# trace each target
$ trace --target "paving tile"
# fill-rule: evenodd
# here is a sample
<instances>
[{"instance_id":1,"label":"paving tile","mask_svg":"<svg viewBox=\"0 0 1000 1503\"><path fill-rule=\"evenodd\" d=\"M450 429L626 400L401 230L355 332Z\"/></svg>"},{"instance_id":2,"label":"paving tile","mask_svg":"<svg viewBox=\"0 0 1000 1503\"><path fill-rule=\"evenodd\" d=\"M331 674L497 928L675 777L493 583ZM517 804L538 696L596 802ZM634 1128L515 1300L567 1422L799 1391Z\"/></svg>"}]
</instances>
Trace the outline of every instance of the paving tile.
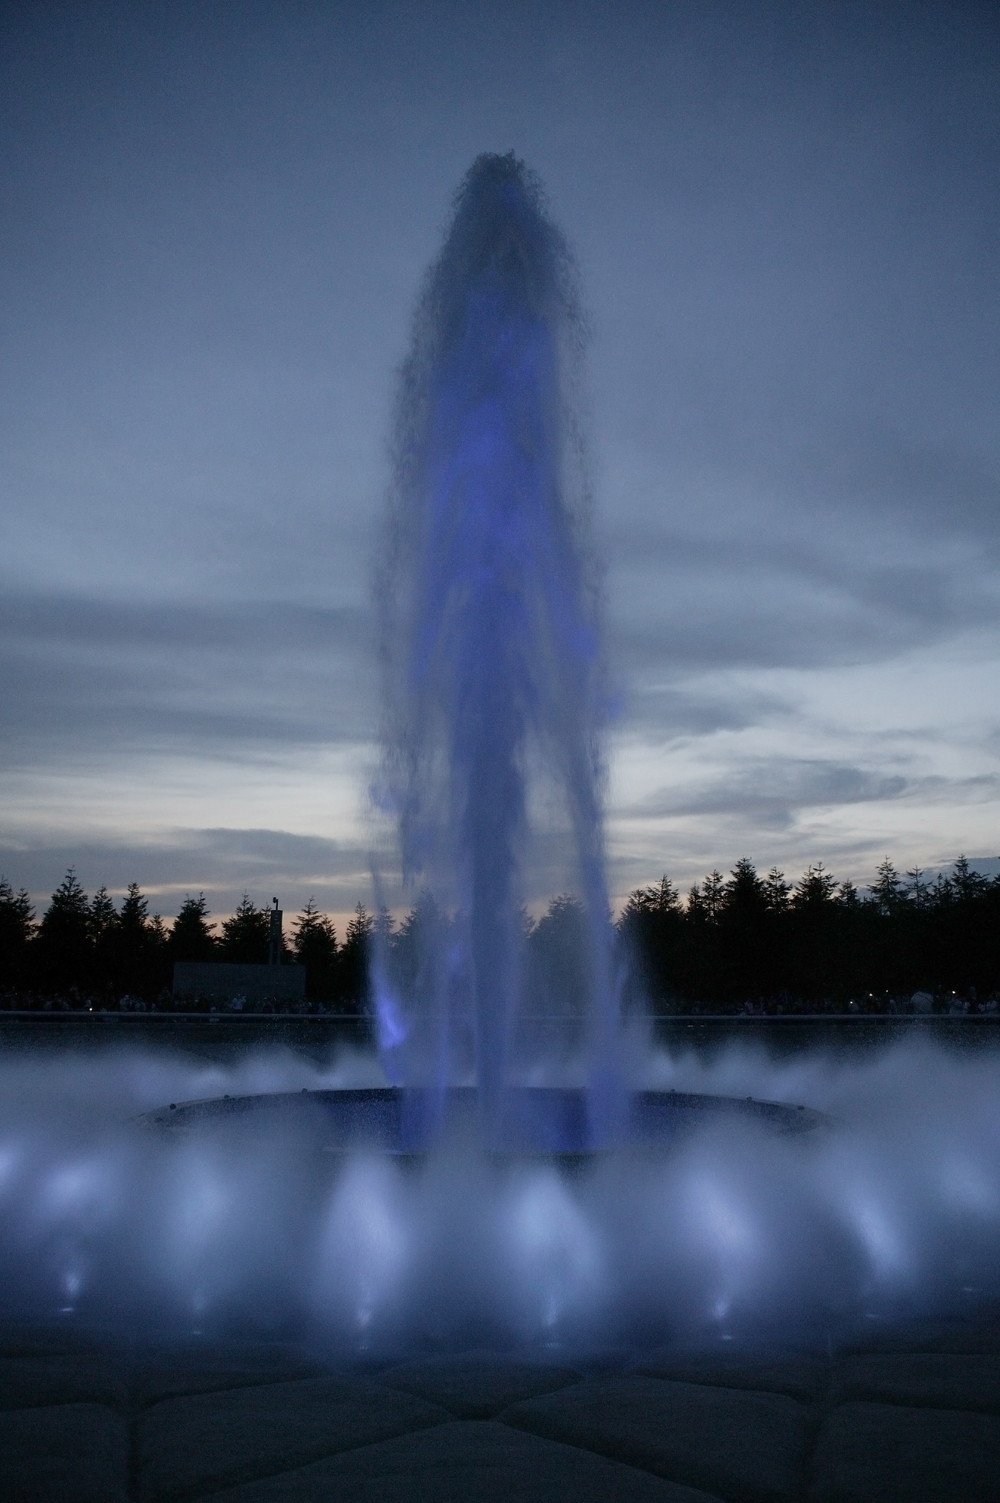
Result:
<instances>
[{"instance_id":1,"label":"paving tile","mask_svg":"<svg viewBox=\"0 0 1000 1503\"><path fill-rule=\"evenodd\" d=\"M15 1503L126 1503L128 1451L124 1419L101 1405L70 1404L0 1413L0 1497Z\"/></svg>"},{"instance_id":2,"label":"paving tile","mask_svg":"<svg viewBox=\"0 0 1000 1503\"><path fill-rule=\"evenodd\" d=\"M604 1457L518 1431L498 1423L468 1421L448 1424L333 1457L293 1472L211 1495L210 1503L368 1503L568 1503L717 1503L721 1501L713 1495L667 1481Z\"/></svg>"},{"instance_id":3,"label":"paving tile","mask_svg":"<svg viewBox=\"0 0 1000 1503\"><path fill-rule=\"evenodd\" d=\"M635 1374L700 1384L778 1393L805 1402L814 1402L824 1398L831 1368L828 1362L799 1355L773 1355L767 1360L750 1360L746 1355L720 1356L685 1356L668 1351L661 1354L648 1354L632 1369Z\"/></svg>"},{"instance_id":4,"label":"paving tile","mask_svg":"<svg viewBox=\"0 0 1000 1503\"><path fill-rule=\"evenodd\" d=\"M848 1403L834 1410L822 1424L814 1455L811 1503L948 1503L996 1503L1000 1495L1000 1420L988 1415L917 1409L874 1403Z\"/></svg>"},{"instance_id":5,"label":"paving tile","mask_svg":"<svg viewBox=\"0 0 1000 1503\"><path fill-rule=\"evenodd\" d=\"M410 1392L442 1406L461 1418L487 1419L515 1402L562 1388L581 1380L581 1374L572 1369L479 1352L453 1357L438 1357L401 1365L381 1374L378 1380L388 1386Z\"/></svg>"},{"instance_id":6,"label":"paving tile","mask_svg":"<svg viewBox=\"0 0 1000 1503\"><path fill-rule=\"evenodd\" d=\"M381 1388L369 1382L326 1378L241 1388L162 1401L146 1411L139 1422L140 1494L144 1500L184 1499L244 1481L295 1468L341 1450L364 1445L450 1419L448 1413L411 1395Z\"/></svg>"},{"instance_id":7,"label":"paving tile","mask_svg":"<svg viewBox=\"0 0 1000 1503\"><path fill-rule=\"evenodd\" d=\"M519 1404L504 1412L503 1420L549 1438L586 1448L739 1503L792 1503L801 1493L811 1421L808 1409L786 1396L635 1376L621 1376L583 1384Z\"/></svg>"},{"instance_id":8,"label":"paving tile","mask_svg":"<svg viewBox=\"0 0 1000 1503\"><path fill-rule=\"evenodd\" d=\"M842 1359L834 1366L830 1394L831 1401L863 1400L1000 1414L1000 1358L992 1355L936 1353L903 1353L899 1354L855 1356Z\"/></svg>"},{"instance_id":9,"label":"paving tile","mask_svg":"<svg viewBox=\"0 0 1000 1503\"><path fill-rule=\"evenodd\" d=\"M203 1345L192 1343L165 1345L135 1359L133 1366L133 1387L138 1402L145 1404L182 1395L327 1376L327 1366L282 1347L241 1345L234 1343Z\"/></svg>"},{"instance_id":10,"label":"paving tile","mask_svg":"<svg viewBox=\"0 0 1000 1503\"><path fill-rule=\"evenodd\" d=\"M60 1355L51 1357L0 1358L0 1410L79 1403L96 1403L123 1407L128 1402L128 1385L125 1371L118 1365L96 1357Z\"/></svg>"}]
</instances>

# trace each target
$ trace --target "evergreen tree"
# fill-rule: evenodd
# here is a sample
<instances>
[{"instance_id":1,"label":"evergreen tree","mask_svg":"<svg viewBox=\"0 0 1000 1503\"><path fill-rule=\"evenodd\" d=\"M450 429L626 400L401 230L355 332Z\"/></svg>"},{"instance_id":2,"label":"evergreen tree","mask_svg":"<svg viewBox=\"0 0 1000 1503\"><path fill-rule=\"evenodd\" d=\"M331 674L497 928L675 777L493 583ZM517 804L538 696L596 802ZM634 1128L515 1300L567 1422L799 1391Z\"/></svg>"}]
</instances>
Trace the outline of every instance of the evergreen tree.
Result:
<instances>
[{"instance_id":1,"label":"evergreen tree","mask_svg":"<svg viewBox=\"0 0 1000 1503\"><path fill-rule=\"evenodd\" d=\"M834 902L838 883L831 873L826 870L822 861L809 866L796 886L791 901L794 908L802 909Z\"/></svg>"},{"instance_id":2,"label":"evergreen tree","mask_svg":"<svg viewBox=\"0 0 1000 1503\"><path fill-rule=\"evenodd\" d=\"M768 952L765 922L769 916L766 889L751 859L744 857L737 862L723 888L717 945L716 995L740 1005L760 999L771 991L766 963L772 958Z\"/></svg>"},{"instance_id":3,"label":"evergreen tree","mask_svg":"<svg viewBox=\"0 0 1000 1503\"><path fill-rule=\"evenodd\" d=\"M39 978L43 987L65 994L72 988L85 988L91 980L92 954L88 898L76 877L75 868L71 866L52 896L49 906L41 920L34 946L37 952Z\"/></svg>"},{"instance_id":4,"label":"evergreen tree","mask_svg":"<svg viewBox=\"0 0 1000 1503\"><path fill-rule=\"evenodd\" d=\"M701 896L707 919L711 922L717 922L725 906L726 894L726 882L722 875L716 868L705 878L701 888Z\"/></svg>"},{"instance_id":5,"label":"evergreen tree","mask_svg":"<svg viewBox=\"0 0 1000 1503\"><path fill-rule=\"evenodd\" d=\"M701 884L695 881L689 890L685 907L685 915L691 923L696 924L706 922L708 915L708 910L704 900Z\"/></svg>"},{"instance_id":6,"label":"evergreen tree","mask_svg":"<svg viewBox=\"0 0 1000 1503\"><path fill-rule=\"evenodd\" d=\"M687 948L684 943L684 912L677 888L665 873L658 884L634 890L626 901L618 927L620 944L623 951L629 998L632 1006L644 1009L649 1002L660 1008L675 1008L679 995L687 991Z\"/></svg>"},{"instance_id":7,"label":"evergreen tree","mask_svg":"<svg viewBox=\"0 0 1000 1503\"><path fill-rule=\"evenodd\" d=\"M963 853L954 863L950 881L955 898L959 901L974 901L984 896L989 887L989 880L973 869Z\"/></svg>"},{"instance_id":8,"label":"evergreen tree","mask_svg":"<svg viewBox=\"0 0 1000 1503\"><path fill-rule=\"evenodd\" d=\"M879 865L876 872L876 880L871 889L872 900L880 913L887 917L893 915L906 899L903 884L895 867L887 855Z\"/></svg>"},{"instance_id":9,"label":"evergreen tree","mask_svg":"<svg viewBox=\"0 0 1000 1503\"><path fill-rule=\"evenodd\" d=\"M966 857L962 854L955 862L948 881L949 898L942 911L939 931L943 981L942 990L966 997L996 989L1000 980L1000 942L998 938L1000 911L993 886L988 879L972 869Z\"/></svg>"},{"instance_id":10,"label":"evergreen tree","mask_svg":"<svg viewBox=\"0 0 1000 1503\"><path fill-rule=\"evenodd\" d=\"M836 900L837 882L821 861L808 867L792 891L789 916L789 939L783 990L789 994L790 1005L798 1006L800 998L826 1006L831 1005L838 990L841 909Z\"/></svg>"},{"instance_id":11,"label":"evergreen tree","mask_svg":"<svg viewBox=\"0 0 1000 1503\"><path fill-rule=\"evenodd\" d=\"M362 903L357 904L353 918L348 922L340 958L340 999L345 1012L366 1012L369 1004L368 953L375 928L375 921Z\"/></svg>"},{"instance_id":12,"label":"evergreen tree","mask_svg":"<svg viewBox=\"0 0 1000 1503\"><path fill-rule=\"evenodd\" d=\"M776 914L786 912L790 905L792 886L786 879L784 873L776 867L772 867L763 882L763 886L765 901L769 911Z\"/></svg>"},{"instance_id":13,"label":"evergreen tree","mask_svg":"<svg viewBox=\"0 0 1000 1503\"><path fill-rule=\"evenodd\" d=\"M292 948L296 962L306 967L306 991L309 998L328 1001L334 997L336 989L338 952L334 927L330 920L317 909L314 899L310 897L301 913L294 922Z\"/></svg>"},{"instance_id":14,"label":"evergreen tree","mask_svg":"<svg viewBox=\"0 0 1000 1503\"><path fill-rule=\"evenodd\" d=\"M756 917L762 913L766 905L766 895L765 884L760 878L753 863L749 858L743 857L737 862L723 887L721 911L726 914L738 914Z\"/></svg>"},{"instance_id":15,"label":"evergreen tree","mask_svg":"<svg viewBox=\"0 0 1000 1503\"><path fill-rule=\"evenodd\" d=\"M587 994L587 976L584 968L587 964L586 919L582 904L570 895L564 894L552 899L545 914L534 927L528 941L527 956L528 993L532 1010L542 1015L580 1014Z\"/></svg>"},{"instance_id":16,"label":"evergreen tree","mask_svg":"<svg viewBox=\"0 0 1000 1503\"><path fill-rule=\"evenodd\" d=\"M197 898L187 895L172 925L166 942L168 955L172 962L210 962L218 958L219 946L214 931L214 925L209 923L209 912L204 894L200 892Z\"/></svg>"},{"instance_id":17,"label":"evergreen tree","mask_svg":"<svg viewBox=\"0 0 1000 1503\"><path fill-rule=\"evenodd\" d=\"M28 978L29 947L34 931L34 912L28 893L23 889L16 893L4 876L0 876L0 989L20 990L25 986Z\"/></svg>"},{"instance_id":18,"label":"evergreen tree","mask_svg":"<svg viewBox=\"0 0 1000 1503\"><path fill-rule=\"evenodd\" d=\"M394 931L390 913L382 907L375 921L372 931L372 943L394 991L409 1013L426 1015L439 1001L441 980L440 959L448 950L447 932L449 921L429 891L422 889L411 909ZM525 916L522 910L520 917L523 926Z\"/></svg>"},{"instance_id":19,"label":"evergreen tree","mask_svg":"<svg viewBox=\"0 0 1000 1503\"><path fill-rule=\"evenodd\" d=\"M117 919L115 906L106 886L102 885L94 895L90 902L88 914L88 923L90 936L93 943L98 944L106 934L115 927Z\"/></svg>"},{"instance_id":20,"label":"evergreen tree","mask_svg":"<svg viewBox=\"0 0 1000 1503\"><path fill-rule=\"evenodd\" d=\"M165 978L163 970L163 944L165 938L160 920L154 924L148 914L148 901L136 882L131 882L128 887L113 930L113 974L115 988L119 993L147 997L159 990Z\"/></svg>"},{"instance_id":21,"label":"evergreen tree","mask_svg":"<svg viewBox=\"0 0 1000 1503\"><path fill-rule=\"evenodd\" d=\"M233 916L222 923L222 960L233 963L266 964L268 960L270 928L269 910L257 909L245 891Z\"/></svg>"},{"instance_id":22,"label":"evergreen tree","mask_svg":"<svg viewBox=\"0 0 1000 1503\"><path fill-rule=\"evenodd\" d=\"M633 920L648 916L662 918L669 914L676 915L681 912L681 901L675 885L665 873L658 884L634 890L628 897L622 913L622 922L626 924Z\"/></svg>"},{"instance_id":23,"label":"evergreen tree","mask_svg":"<svg viewBox=\"0 0 1000 1503\"><path fill-rule=\"evenodd\" d=\"M93 959L91 984L96 991L107 999L116 987L117 939L118 917L115 906L106 886L102 885L91 899L88 914L88 929Z\"/></svg>"},{"instance_id":24,"label":"evergreen tree","mask_svg":"<svg viewBox=\"0 0 1000 1503\"><path fill-rule=\"evenodd\" d=\"M718 924L724 903L725 880L718 870L714 870L700 883L694 883L689 891L684 912L682 962L679 972L681 991L697 1006L707 1003L716 1004L720 997L722 963L718 935Z\"/></svg>"}]
</instances>

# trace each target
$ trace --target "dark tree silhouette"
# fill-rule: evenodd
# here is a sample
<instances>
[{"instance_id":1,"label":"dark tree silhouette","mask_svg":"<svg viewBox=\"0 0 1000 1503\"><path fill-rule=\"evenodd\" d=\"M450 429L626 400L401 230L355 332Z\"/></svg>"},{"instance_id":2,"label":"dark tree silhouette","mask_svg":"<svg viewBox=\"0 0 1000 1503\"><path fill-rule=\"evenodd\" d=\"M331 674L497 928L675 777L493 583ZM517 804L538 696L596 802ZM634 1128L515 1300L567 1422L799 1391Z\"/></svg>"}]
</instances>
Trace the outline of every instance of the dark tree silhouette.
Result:
<instances>
[{"instance_id":1,"label":"dark tree silhouette","mask_svg":"<svg viewBox=\"0 0 1000 1503\"><path fill-rule=\"evenodd\" d=\"M292 951L296 962L306 967L306 993L311 1000L333 1001L337 993L338 971L338 950L334 927L331 921L317 909L314 899L310 898L293 925Z\"/></svg>"},{"instance_id":2,"label":"dark tree silhouette","mask_svg":"<svg viewBox=\"0 0 1000 1503\"><path fill-rule=\"evenodd\" d=\"M552 900L545 914L532 928L527 939L527 993L529 1010L540 1015L574 1015L580 1013L587 990L587 980L584 968L587 962L586 917L582 904L570 895L562 894Z\"/></svg>"},{"instance_id":3,"label":"dark tree silhouette","mask_svg":"<svg viewBox=\"0 0 1000 1503\"><path fill-rule=\"evenodd\" d=\"M93 952L90 935L90 916L87 896L76 877L75 868L70 867L62 881L52 895L49 906L42 918L34 944L37 980L42 988L64 994L87 987L91 981Z\"/></svg>"},{"instance_id":4,"label":"dark tree silhouette","mask_svg":"<svg viewBox=\"0 0 1000 1503\"><path fill-rule=\"evenodd\" d=\"M115 923L109 932L112 943L112 983L119 995L126 994L142 997L154 995L164 984L165 935L158 917L154 920L148 915L148 902L136 882L131 882L128 887Z\"/></svg>"},{"instance_id":5,"label":"dark tree silhouette","mask_svg":"<svg viewBox=\"0 0 1000 1503\"><path fill-rule=\"evenodd\" d=\"M683 910L679 893L665 873L658 884L635 890L625 904L619 926L625 973L627 978L627 1005L641 1010L649 1001L657 1008L676 1006L680 996L688 993L688 958Z\"/></svg>"},{"instance_id":6,"label":"dark tree silhouette","mask_svg":"<svg viewBox=\"0 0 1000 1503\"><path fill-rule=\"evenodd\" d=\"M792 885L787 881L783 872L776 867L772 867L763 882L765 900L769 911L773 914L783 914L789 909L792 890Z\"/></svg>"},{"instance_id":7,"label":"dark tree silhouette","mask_svg":"<svg viewBox=\"0 0 1000 1503\"><path fill-rule=\"evenodd\" d=\"M768 963L770 956L768 941L768 893L751 860L744 857L737 862L723 888L721 907L718 916L718 991L721 996L733 1002L758 1000L772 989L767 980Z\"/></svg>"},{"instance_id":8,"label":"dark tree silhouette","mask_svg":"<svg viewBox=\"0 0 1000 1503\"><path fill-rule=\"evenodd\" d=\"M233 963L266 964L268 960L270 925L269 912L264 909L257 909L245 891L234 915L222 923L222 960Z\"/></svg>"},{"instance_id":9,"label":"dark tree silhouette","mask_svg":"<svg viewBox=\"0 0 1000 1503\"><path fill-rule=\"evenodd\" d=\"M878 867L876 873L876 881L872 884L871 891L872 900L880 913L887 917L891 917L897 913L907 898L903 883L894 865L889 858L885 857Z\"/></svg>"},{"instance_id":10,"label":"dark tree silhouette","mask_svg":"<svg viewBox=\"0 0 1000 1503\"><path fill-rule=\"evenodd\" d=\"M0 990L17 991L26 986L29 974L29 948L34 932L34 911L28 893L23 889L15 893L6 877L0 876Z\"/></svg>"},{"instance_id":11,"label":"dark tree silhouette","mask_svg":"<svg viewBox=\"0 0 1000 1503\"><path fill-rule=\"evenodd\" d=\"M214 925L209 923L209 911L203 891L197 898L187 895L173 923L167 942L168 957L173 962L210 962L219 958L219 944L214 932Z\"/></svg>"},{"instance_id":12,"label":"dark tree silhouette","mask_svg":"<svg viewBox=\"0 0 1000 1503\"><path fill-rule=\"evenodd\" d=\"M90 988L100 1000L108 1001L116 986L117 940L118 915L113 900L103 884L90 901L88 913L88 927L92 956L92 967L90 975Z\"/></svg>"},{"instance_id":13,"label":"dark tree silhouette","mask_svg":"<svg viewBox=\"0 0 1000 1503\"><path fill-rule=\"evenodd\" d=\"M860 892L815 862L793 886L777 867L761 877L748 857L738 860L727 879L714 870L682 902L670 878L630 894L619 921L618 975L624 979L626 1006L666 1011L905 1009L914 991L930 992L936 1009L1000 1008L1000 876L988 880L963 856L930 883L918 866L901 878L888 856L880 863L870 888ZM185 900L169 935L134 882L117 912L105 886L90 901L70 867L36 926L30 896L0 876L0 989L9 1004L75 1005L89 994L101 1005L114 1005L124 991L150 998L164 985L169 960L222 959L260 964L267 961L270 916L246 895L216 941L203 894ZM339 951L332 925L310 899L294 924L294 954L307 967L309 995L348 1012L369 1010L368 961L376 930L392 981L414 1002L431 993L422 969L427 954L443 947L422 945L421 933L453 921L421 899L395 932L387 912L375 918L359 903ZM525 980L531 1008L572 1010L582 992L587 949L580 910L571 898L555 898L537 925L525 921Z\"/></svg>"},{"instance_id":14,"label":"dark tree silhouette","mask_svg":"<svg viewBox=\"0 0 1000 1503\"><path fill-rule=\"evenodd\" d=\"M360 902L352 918L348 923L340 956L340 1001L343 1011L361 1013L369 1011L369 990L368 967L369 950L375 928L375 919Z\"/></svg>"},{"instance_id":15,"label":"dark tree silhouette","mask_svg":"<svg viewBox=\"0 0 1000 1503\"><path fill-rule=\"evenodd\" d=\"M418 1012L433 1008L439 987L438 959L445 951L444 932L448 921L430 891L422 891L411 909L394 931L389 913L381 913L373 932L378 941L381 953L388 960L388 975L394 988L407 999L408 1007Z\"/></svg>"},{"instance_id":16,"label":"dark tree silhouette","mask_svg":"<svg viewBox=\"0 0 1000 1503\"><path fill-rule=\"evenodd\" d=\"M786 926L788 949L785 989L797 998L805 998L814 1004L832 1005L837 986L837 957L841 934L841 909L837 899L837 881L821 861L808 867L792 892Z\"/></svg>"}]
</instances>

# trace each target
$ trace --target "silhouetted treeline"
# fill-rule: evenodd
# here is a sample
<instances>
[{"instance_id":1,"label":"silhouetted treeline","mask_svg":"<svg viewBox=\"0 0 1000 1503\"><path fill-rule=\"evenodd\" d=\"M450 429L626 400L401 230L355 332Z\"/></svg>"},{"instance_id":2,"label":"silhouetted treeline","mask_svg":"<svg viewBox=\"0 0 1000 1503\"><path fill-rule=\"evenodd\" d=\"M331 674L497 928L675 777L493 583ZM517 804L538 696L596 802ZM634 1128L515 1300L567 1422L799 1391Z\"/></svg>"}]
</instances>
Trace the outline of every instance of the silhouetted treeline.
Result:
<instances>
[{"instance_id":1,"label":"silhouetted treeline","mask_svg":"<svg viewBox=\"0 0 1000 1503\"><path fill-rule=\"evenodd\" d=\"M629 1008L659 1012L765 1012L923 1009L996 1010L1000 996L1000 878L984 878L961 856L950 874L928 883L919 869L900 876L888 858L879 866L872 886L863 894L816 863L794 884L775 868L762 877L748 858L739 860L727 878L714 870L683 899L668 877L630 894L617 927L618 966ZM104 886L88 898L71 867L38 921L29 897L0 877L0 1004L6 1007L172 1009L171 975L176 960L267 964L271 914L244 895L234 914L217 926L211 919L204 896L188 897L170 927L148 909L148 901L135 882L117 906ZM283 941L283 959L305 965L308 1006L347 1015L369 1011L368 958L377 920L359 904L339 943L332 923L310 899ZM524 917L526 1010L537 1013L573 1013L584 991L583 911L571 897L559 896L537 922ZM384 914L379 924L394 982L409 998L420 998L422 933L448 922L423 898L397 926Z\"/></svg>"},{"instance_id":2,"label":"silhouetted treeline","mask_svg":"<svg viewBox=\"0 0 1000 1503\"><path fill-rule=\"evenodd\" d=\"M70 868L38 923L27 892L17 892L0 876L0 999L7 1008L27 1007L85 1009L170 1009L174 1006L170 991L173 966L177 960L264 964L269 960L270 910L257 907L245 893L234 914L218 926L211 921L204 894L187 898L170 927L148 909L148 900L133 882L118 907L104 886L89 898ZM366 1009L366 952L373 921L360 904L339 944L332 923L310 899L283 940L283 960L305 965L308 1003L344 1014Z\"/></svg>"},{"instance_id":3,"label":"silhouetted treeline","mask_svg":"<svg viewBox=\"0 0 1000 1503\"><path fill-rule=\"evenodd\" d=\"M631 893L617 927L634 1004L651 1003L655 1011L794 1011L995 1009L1000 989L1000 877L990 880L975 871L960 856L949 875L928 883L918 868L901 877L888 857L878 868L872 887L862 896L850 882L839 883L819 862L793 884L777 868L762 877L748 858L739 860L727 878L716 870L692 888L684 902L669 878Z\"/></svg>"}]
</instances>

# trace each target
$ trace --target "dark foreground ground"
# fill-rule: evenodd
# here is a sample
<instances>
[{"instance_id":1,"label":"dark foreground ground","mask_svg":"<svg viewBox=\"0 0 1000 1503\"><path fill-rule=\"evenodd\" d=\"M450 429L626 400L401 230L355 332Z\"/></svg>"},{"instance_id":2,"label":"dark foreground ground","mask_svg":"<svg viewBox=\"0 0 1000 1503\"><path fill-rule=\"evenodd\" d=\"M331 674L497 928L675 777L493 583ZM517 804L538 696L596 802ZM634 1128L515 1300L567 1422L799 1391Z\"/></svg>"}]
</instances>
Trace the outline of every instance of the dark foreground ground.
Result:
<instances>
[{"instance_id":1,"label":"dark foreground ground","mask_svg":"<svg viewBox=\"0 0 1000 1503\"><path fill-rule=\"evenodd\" d=\"M847 1344L832 1357L732 1352L693 1358L669 1351L545 1358L490 1354L329 1364L288 1346L210 1341L126 1343L64 1327L0 1328L0 1497L7 1503L176 1503L208 1499L221 1503L549 1503L618 1503L993 1503L1000 1499L1000 1309L970 1321L902 1327Z\"/></svg>"}]
</instances>

